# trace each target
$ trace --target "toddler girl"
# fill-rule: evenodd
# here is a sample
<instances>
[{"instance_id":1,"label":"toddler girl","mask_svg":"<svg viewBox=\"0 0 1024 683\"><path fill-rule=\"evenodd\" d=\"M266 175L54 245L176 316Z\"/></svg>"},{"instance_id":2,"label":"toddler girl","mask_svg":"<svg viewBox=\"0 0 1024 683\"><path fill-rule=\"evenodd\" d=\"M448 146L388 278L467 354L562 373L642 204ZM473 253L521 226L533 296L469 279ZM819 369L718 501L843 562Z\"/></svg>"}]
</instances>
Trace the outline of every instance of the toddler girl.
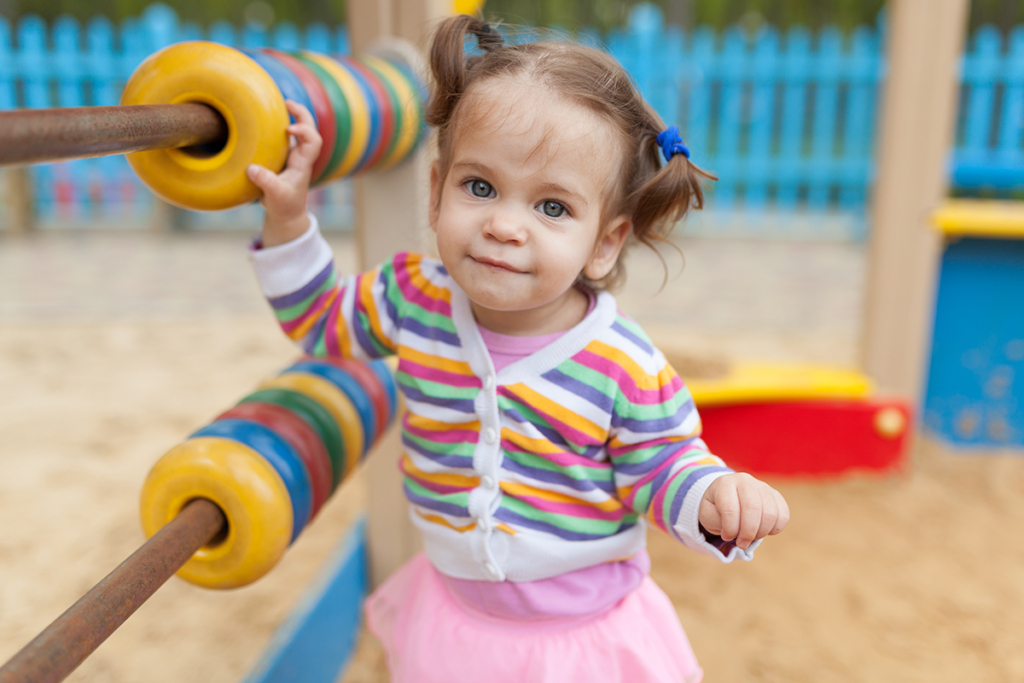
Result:
<instances>
[{"instance_id":1,"label":"toddler girl","mask_svg":"<svg viewBox=\"0 0 1024 683\"><path fill-rule=\"evenodd\" d=\"M675 129L667 130L614 60L597 50L565 44L506 45L493 27L464 15L443 22L429 54L434 86L427 121L437 129L438 157L431 170L430 221L440 259L403 252L371 272L342 279L334 270L331 252L305 208L305 194L320 142L308 112L290 103L297 143L282 174L251 166L250 177L264 191L265 219L261 246L253 254L257 274L284 330L309 353L369 359L395 353L407 412L402 421L404 492L426 548L373 593L367 604L368 625L383 642L394 682L697 682L703 677L670 601L648 576L646 528L654 525L692 549L723 561L748 560L763 537L783 530L790 511L777 491L748 475L733 473L704 445L693 401L680 379L636 323L618 311L607 286L616 280L625 243L659 240L690 207L701 205L700 177ZM470 32L484 54L466 59L462 44Z\"/></svg>"}]
</instances>

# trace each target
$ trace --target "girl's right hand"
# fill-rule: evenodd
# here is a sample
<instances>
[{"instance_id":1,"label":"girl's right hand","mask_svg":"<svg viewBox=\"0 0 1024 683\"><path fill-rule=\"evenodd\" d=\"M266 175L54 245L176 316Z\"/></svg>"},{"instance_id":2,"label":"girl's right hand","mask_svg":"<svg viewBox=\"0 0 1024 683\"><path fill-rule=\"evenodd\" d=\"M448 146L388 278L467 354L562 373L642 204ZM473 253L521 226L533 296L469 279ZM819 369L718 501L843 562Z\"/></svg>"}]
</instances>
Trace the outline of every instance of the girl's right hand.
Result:
<instances>
[{"instance_id":1,"label":"girl's right hand","mask_svg":"<svg viewBox=\"0 0 1024 683\"><path fill-rule=\"evenodd\" d=\"M261 242L264 247L271 247L291 241L301 236L309 227L306 205L306 198L311 180L312 167L320 153L322 142L311 113L302 105L287 99L286 107L295 120L286 130L295 140L288 157L285 169L279 175L258 164L250 164L247 169L247 175L252 182L263 191L262 203L266 211Z\"/></svg>"}]
</instances>

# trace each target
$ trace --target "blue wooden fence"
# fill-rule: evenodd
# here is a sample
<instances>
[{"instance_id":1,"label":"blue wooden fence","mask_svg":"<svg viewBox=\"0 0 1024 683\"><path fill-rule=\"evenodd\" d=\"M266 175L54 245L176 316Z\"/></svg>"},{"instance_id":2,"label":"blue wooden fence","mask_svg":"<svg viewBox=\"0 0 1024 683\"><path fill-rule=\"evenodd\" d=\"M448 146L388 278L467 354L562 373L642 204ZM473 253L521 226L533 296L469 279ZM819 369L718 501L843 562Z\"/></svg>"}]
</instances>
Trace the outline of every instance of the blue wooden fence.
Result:
<instances>
[{"instance_id":1,"label":"blue wooden fence","mask_svg":"<svg viewBox=\"0 0 1024 683\"><path fill-rule=\"evenodd\" d=\"M720 32L701 26L689 34L665 24L659 8L642 4L633 9L626 27L601 39L585 33L584 38L600 42L625 65L664 120L679 124L698 164L719 174L708 204L716 210L742 210L745 215L798 212L863 214L871 185L876 102L884 66L879 26L862 26L846 34L831 26L814 34L799 26L783 32L766 26L752 36L735 26ZM204 29L190 22L180 23L171 8L158 4L118 27L102 17L81 26L70 18L59 19L49 28L37 17L26 17L14 28L0 18L0 109L115 104L125 79L146 55L174 41L202 38L236 45L346 52L349 46L344 29L315 24L302 30L285 22L268 29L252 24L239 29L223 21ZM994 28L983 27L972 36L964 59L957 145L951 165L952 181L961 188L1024 188L1024 26L1014 30L1006 42ZM135 218L152 201L120 157L48 165L36 168L38 211L45 221L61 223ZM349 189L341 182L313 196L324 212L335 212L326 224L346 222Z\"/></svg>"}]
</instances>

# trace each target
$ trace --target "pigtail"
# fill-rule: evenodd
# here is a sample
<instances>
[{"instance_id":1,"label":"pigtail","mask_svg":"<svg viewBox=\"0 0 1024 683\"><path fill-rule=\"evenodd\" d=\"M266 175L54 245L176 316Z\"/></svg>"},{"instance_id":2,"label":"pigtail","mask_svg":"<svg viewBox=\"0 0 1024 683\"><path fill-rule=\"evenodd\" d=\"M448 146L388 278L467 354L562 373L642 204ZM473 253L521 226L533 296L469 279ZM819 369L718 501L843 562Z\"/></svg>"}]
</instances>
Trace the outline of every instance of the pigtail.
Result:
<instances>
[{"instance_id":1,"label":"pigtail","mask_svg":"<svg viewBox=\"0 0 1024 683\"><path fill-rule=\"evenodd\" d=\"M644 129L640 142L637 178L646 179L633 193L633 233L637 240L650 247L657 241L664 241L675 224L684 218L690 210L703 208L703 198L702 180L717 180L716 176L701 169L682 153L676 153L662 165L659 157L660 147L657 142L657 136L665 127L655 112L645 103L646 112Z\"/></svg>"},{"instance_id":2,"label":"pigtail","mask_svg":"<svg viewBox=\"0 0 1024 683\"><path fill-rule=\"evenodd\" d=\"M486 52L505 46L500 33L489 24L471 16L462 14L448 19L441 23L432 41L430 53L430 67L434 85L433 97L426 113L426 121L430 126L441 127L446 125L465 90L468 72L472 62L467 62L464 52L464 41L467 34L474 35L480 48Z\"/></svg>"}]
</instances>

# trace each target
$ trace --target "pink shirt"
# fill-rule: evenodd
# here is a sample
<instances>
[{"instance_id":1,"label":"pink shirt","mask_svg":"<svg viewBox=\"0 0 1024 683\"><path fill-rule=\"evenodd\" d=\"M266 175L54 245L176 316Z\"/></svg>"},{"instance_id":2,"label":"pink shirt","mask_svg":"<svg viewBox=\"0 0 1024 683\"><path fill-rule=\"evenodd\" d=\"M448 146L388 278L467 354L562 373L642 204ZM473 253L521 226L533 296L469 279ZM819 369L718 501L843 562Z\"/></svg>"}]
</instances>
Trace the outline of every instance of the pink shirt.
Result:
<instances>
[{"instance_id":1,"label":"pink shirt","mask_svg":"<svg viewBox=\"0 0 1024 683\"><path fill-rule=\"evenodd\" d=\"M469 607L489 615L507 619L580 618L597 615L613 607L640 584L649 571L650 561L644 549L628 559L600 564L546 579L529 582L494 582L458 579L440 574L448 588L457 599ZM562 336L566 331L531 337L521 337L500 334L477 326L489 353L496 371L538 351ZM588 314L596 304L596 297L592 291L584 289L590 300Z\"/></svg>"}]
</instances>

